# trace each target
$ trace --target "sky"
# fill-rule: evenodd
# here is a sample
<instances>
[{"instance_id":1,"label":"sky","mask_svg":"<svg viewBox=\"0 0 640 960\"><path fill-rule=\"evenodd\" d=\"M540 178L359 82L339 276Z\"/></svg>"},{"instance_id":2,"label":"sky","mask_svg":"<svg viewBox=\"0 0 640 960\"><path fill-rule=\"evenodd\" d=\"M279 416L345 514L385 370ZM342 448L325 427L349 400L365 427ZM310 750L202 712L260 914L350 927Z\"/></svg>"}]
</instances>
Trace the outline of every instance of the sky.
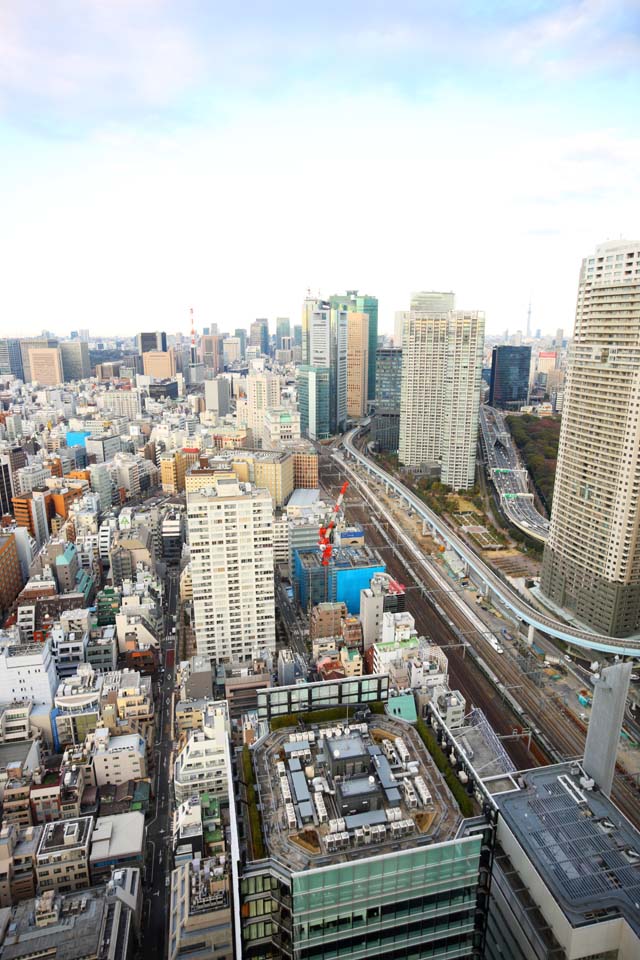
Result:
<instances>
[{"instance_id":1,"label":"sky","mask_svg":"<svg viewBox=\"0 0 640 960\"><path fill-rule=\"evenodd\" d=\"M325 0L321 3L256 0L0 0L0 335L28 335L47 329L63 334L80 327L108 337L152 328L188 332L191 306L199 329L216 322L221 331L249 325L255 317L299 316L306 291L327 295L355 289L380 297L380 331L392 334L394 311L408 308L412 290L455 290L459 308L485 310L488 332L524 329L530 299L533 330L572 329L580 259L605 239L640 237L640 0L388 0Z\"/></svg>"}]
</instances>

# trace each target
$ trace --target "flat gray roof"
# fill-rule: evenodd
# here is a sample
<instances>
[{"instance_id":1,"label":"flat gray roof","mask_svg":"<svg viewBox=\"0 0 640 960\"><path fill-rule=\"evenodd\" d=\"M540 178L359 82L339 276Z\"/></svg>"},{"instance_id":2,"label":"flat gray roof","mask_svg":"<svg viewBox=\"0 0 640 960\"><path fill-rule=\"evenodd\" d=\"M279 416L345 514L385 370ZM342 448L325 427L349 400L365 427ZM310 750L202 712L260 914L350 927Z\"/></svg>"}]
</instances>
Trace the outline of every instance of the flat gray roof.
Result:
<instances>
[{"instance_id":1,"label":"flat gray roof","mask_svg":"<svg viewBox=\"0 0 640 960\"><path fill-rule=\"evenodd\" d=\"M640 834L609 799L596 789L586 789L579 781L585 776L581 768L575 773L576 765L567 763L534 769L522 774L525 787L493 797L502 816L549 887L555 898L573 925L585 923L585 915L598 911L601 920L606 912L613 916L622 915L640 937L640 912L636 906L640 901Z\"/></svg>"},{"instance_id":2,"label":"flat gray roof","mask_svg":"<svg viewBox=\"0 0 640 960\"><path fill-rule=\"evenodd\" d=\"M315 503L320 500L320 490L312 488L296 488L293 492L287 502L287 506L304 507L312 506Z\"/></svg>"}]
</instances>

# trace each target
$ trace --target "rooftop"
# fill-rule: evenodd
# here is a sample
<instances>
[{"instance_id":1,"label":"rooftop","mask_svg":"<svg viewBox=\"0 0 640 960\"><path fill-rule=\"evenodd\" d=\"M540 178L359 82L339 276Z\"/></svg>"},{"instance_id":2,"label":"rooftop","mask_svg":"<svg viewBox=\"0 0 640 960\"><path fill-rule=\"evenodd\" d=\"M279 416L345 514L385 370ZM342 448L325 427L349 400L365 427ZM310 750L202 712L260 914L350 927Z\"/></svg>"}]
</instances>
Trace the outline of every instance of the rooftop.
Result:
<instances>
[{"instance_id":1,"label":"rooftop","mask_svg":"<svg viewBox=\"0 0 640 960\"><path fill-rule=\"evenodd\" d=\"M127 855L140 855L144 848L145 826L145 819L144 814L138 811L97 818L93 832L90 859L91 864L100 861L113 858L120 858Z\"/></svg>"},{"instance_id":2,"label":"rooftop","mask_svg":"<svg viewBox=\"0 0 640 960\"><path fill-rule=\"evenodd\" d=\"M338 723L334 726L313 724L300 733L300 727L275 730L252 751L263 820L263 832L269 854L294 870L320 866L453 839L461 821L459 809L415 729L389 716L376 715L361 723Z\"/></svg>"},{"instance_id":3,"label":"rooftop","mask_svg":"<svg viewBox=\"0 0 640 960\"><path fill-rule=\"evenodd\" d=\"M526 771L520 778L521 787L493 796L502 816L551 890L557 903L574 926L622 915L639 936L640 932L640 834L626 819L613 803L602 794L586 776L578 763L565 763Z\"/></svg>"},{"instance_id":4,"label":"rooftop","mask_svg":"<svg viewBox=\"0 0 640 960\"><path fill-rule=\"evenodd\" d=\"M334 548L330 562L334 569L356 568L377 565L383 565L383 561L377 551L365 545ZM322 568L322 553L316 548L310 548L296 551L303 567L307 569Z\"/></svg>"},{"instance_id":5,"label":"rooftop","mask_svg":"<svg viewBox=\"0 0 640 960\"><path fill-rule=\"evenodd\" d=\"M309 507L320 501L320 490L311 488L297 488L292 493L287 503L287 507Z\"/></svg>"},{"instance_id":6,"label":"rooftop","mask_svg":"<svg viewBox=\"0 0 640 960\"><path fill-rule=\"evenodd\" d=\"M90 817L83 817L49 823L45 825L38 853L40 856L81 846L87 844L91 835L94 820Z\"/></svg>"}]
</instances>

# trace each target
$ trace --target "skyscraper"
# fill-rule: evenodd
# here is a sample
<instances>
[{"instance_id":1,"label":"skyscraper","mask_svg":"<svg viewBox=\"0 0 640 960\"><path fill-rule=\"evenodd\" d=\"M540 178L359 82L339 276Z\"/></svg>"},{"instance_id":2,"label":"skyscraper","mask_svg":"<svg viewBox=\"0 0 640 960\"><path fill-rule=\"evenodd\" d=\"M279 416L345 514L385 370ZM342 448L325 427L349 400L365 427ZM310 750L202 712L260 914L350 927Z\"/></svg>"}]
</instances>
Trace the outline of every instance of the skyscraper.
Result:
<instances>
[{"instance_id":1,"label":"skyscraper","mask_svg":"<svg viewBox=\"0 0 640 960\"><path fill-rule=\"evenodd\" d=\"M215 333L211 333L202 336L200 344L202 359L205 369L212 371L216 374L223 372L224 367L223 348L222 337Z\"/></svg>"},{"instance_id":2,"label":"skyscraper","mask_svg":"<svg viewBox=\"0 0 640 960\"><path fill-rule=\"evenodd\" d=\"M290 319L286 317L278 317L276 320L276 349L280 350L283 349L283 337L289 338L291 335Z\"/></svg>"},{"instance_id":3,"label":"skyscraper","mask_svg":"<svg viewBox=\"0 0 640 960\"><path fill-rule=\"evenodd\" d=\"M258 319L252 323L250 328L249 345L259 347L261 355L269 356L269 340L268 319Z\"/></svg>"},{"instance_id":4,"label":"skyscraper","mask_svg":"<svg viewBox=\"0 0 640 960\"><path fill-rule=\"evenodd\" d=\"M402 367L402 352L401 348L378 348L376 358L376 386L375 409L371 425L372 440L380 451L397 452L399 444L399 434Z\"/></svg>"},{"instance_id":5,"label":"skyscraper","mask_svg":"<svg viewBox=\"0 0 640 960\"><path fill-rule=\"evenodd\" d=\"M554 603L571 611L580 620L603 634L620 637L636 634L640 628L640 242L611 241L598 246L593 256L583 259L579 280L574 337L568 365L550 531L544 554L540 589Z\"/></svg>"},{"instance_id":6,"label":"skyscraper","mask_svg":"<svg viewBox=\"0 0 640 960\"><path fill-rule=\"evenodd\" d=\"M64 382L64 377L60 349L56 347L30 347L29 352L30 380L46 386L58 386Z\"/></svg>"},{"instance_id":7,"label":"skyscraper","mask_svg":"<svg viewBox=\"0 0 640 960\"><path fill-rule=\"evenodd\" d=\"M367 390L367 399L372 402L375 398L376 378L376 352L378 344L378 299L372 296L359 294L357 290L348 290L345 295L335 295L330 298L331 306L335 308L340 307L351 312L364 313L368 315L369 324Z\"/></svg>"},{"instance_id":8,"label":"skyscraper","mask_svg":"<svg viewBox=\"0 0 640 960\"><path fill-rule=\"evenodd\" d=\"M0 374L5 375L12 375L19 379L24 380L24 373L19 339L15 338L8 338L4 339L0 339Z\"/></svg>"},{"instance_id":9,"label":"skyscraper","mask_svg":"<svg viewBox=\"0 0 640 960\"><path fill-rule=\"evenodd\" d=\"M353 418L361 418L365 416L367 411L368 389L368 376L369 322L368 315L364 313L349 312L347 316L347 416Z\"/></svg>"},{"instance_id":10,"label":"skyscraper","mask_svg":"<svg viewBox=\"0 0 640 960\"><path fill-rule=\"evenodd\" d=\"M322 440L327 439L331 436L330 423L330 368L302 365L297 368L298 403L300 414L300 427L302 435L314 440Z\"/></svg>"},{"instance_id":11,"label":"skyscraper","mask_svg":"<svg viewBox=\"0 0 640 960\"><path fill-rule=\"evenodd\" d=\"M24 383L30 383L34 378L32 375L30 359L30 350L37 348L54 348L58 346L58 341L56 338L42 337L23 339L20 340L20 348Z\"/></svg>"},{"instance_id":12,"label":"skyscraper","mask_svg":"<svg viewBox=\"0 0 640 960\"><path fill-rule=\"evenodd\" d=\"M527 403L529 392L529 382L531 362L531 346L522 346L497 345L493 347L492 354L491 379L489 398L489 405L502 409L517 410L523 405Z\"/></svg>"},{"instance_id":13,"label":"skyscraper","mask_svg":"<svg viewBox=\"0 0 640 960\"><path fill-rule=\"evenodd\" d=\"M430 473L455 489L468 489L474 482L484 331L484 314L480 312L452 311L444 313L426 313L409 311L403 318L403 364L401 396L399 459L405 466Z\"/></svg>"},{"instance_id":14,"label":"skyscraper","mask_svg":"<svg viewBox=\"0 0 640 960\"><path fill-rule=\"evenodd\" d=\"M267 409L280 406L280 397L281 381L279 376L270 372L252 373L246 378L247 406L247 425L251 431L252 441L253 446L257 447L261 445L264 420L264 415Z\"/></svg>"},{"instance_id":15,"label":"skyscraper","mask_svg":"<svg viewBox=\"0 0 640 960\"><path fill-rule=\"evenodd\" d=\"M71 340L67 341L61 341L59 346L62 362L63 373L65 382L87 379L91 374L91 369L88 344L84 341L78 340Z\"/></svg>"},{"instance_id":16,"label":"skyscraper","mask_svg":"<svg viewBox=\"0 0 640 960\"><path fill-rule=\"evenodd\" d=\"M224 662L249 661L263 649L275 652L274 564L273 541L273 503L269 491L240 483L233 474L222 473L212 478L211 488L187 494L187 513L193 587L193 596L197 653Z\"/></svg>"},{"instance_id":17,"label":"skyscraper","mask_svg":"<svg viewBox=\"0 0 640 960\"><path fill-rule=\"evenodd\" d=\"M236 328L234 336L238 338L240 342L240 359L244 359L246 351L247 339L247 333L245 329L241 328Z\"/></svg>"},{"instance_id":18,"label":"skyscraper","mask_svg":"<svg viewBox=\"0 0 640 960\"><path fill-rule=\"evenodd\" d=\"M346 425L347 411L347 322L348 312L344 307L332 308L329 301L308 297L305 301L303 310L302 355L303 365L311 367L317 370L328 369L330 374L329 417L330 435L343 431ZM309 419L300 406L302 424Z\"/></svg>"},{"instance_id":19,"label":"skyscraper","mask_svg":"<svg viewBox=\"0 0 640 960\"><path fill-rule=\"evenodd\" d=\"M167 351L167 341L166 332L160 331L154 332L142 332L137 334L136 341L138 352L141 354L148 351Z\"/></svg>"}]
</instances>

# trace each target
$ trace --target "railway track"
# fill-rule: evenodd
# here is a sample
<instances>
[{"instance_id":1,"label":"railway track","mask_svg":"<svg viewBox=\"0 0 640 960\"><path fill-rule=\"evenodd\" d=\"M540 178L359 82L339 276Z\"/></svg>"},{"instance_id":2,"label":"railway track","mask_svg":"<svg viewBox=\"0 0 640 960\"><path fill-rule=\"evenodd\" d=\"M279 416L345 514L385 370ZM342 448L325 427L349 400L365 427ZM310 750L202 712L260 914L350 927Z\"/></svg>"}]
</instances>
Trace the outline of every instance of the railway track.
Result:
<instances>
[{"instance_id":1,"label":"railway track","mask_svg":"<svg viewBox=\"0 0 640 960\"><path fill-rule=\"evenodd\" d=\"M399 539L391 546L392 530L381 530L387 522L378 517L357 489L351 486L345 500L345 513L348 519L365 527L368 542L380 552L390 574L409 587L408 604L419 632L428 636L445 649L449 660L450 683L464 695L468 703L481 707L499 736L504 738L505 747L519 769L582 756L584 751L586 728L565 706L558 697L547 694L528 677L508 653L499 654L469 621L451 597L452 591L443 590L435 576L421 565L417 571L416 559ZM631 775L618 763L612 797L622 811L636 826L640 826L640 793ZM336 463L320 457L321 482L332 496L344 480ZM538 742L529 749L523 739L509 738L515 732L522 733L525 726L536 731ZM487 669L483 671L471 656L465 656L461 639L470 645ZM523 724L523 711L528 723Z\"/></svg>"}]
</instances>

